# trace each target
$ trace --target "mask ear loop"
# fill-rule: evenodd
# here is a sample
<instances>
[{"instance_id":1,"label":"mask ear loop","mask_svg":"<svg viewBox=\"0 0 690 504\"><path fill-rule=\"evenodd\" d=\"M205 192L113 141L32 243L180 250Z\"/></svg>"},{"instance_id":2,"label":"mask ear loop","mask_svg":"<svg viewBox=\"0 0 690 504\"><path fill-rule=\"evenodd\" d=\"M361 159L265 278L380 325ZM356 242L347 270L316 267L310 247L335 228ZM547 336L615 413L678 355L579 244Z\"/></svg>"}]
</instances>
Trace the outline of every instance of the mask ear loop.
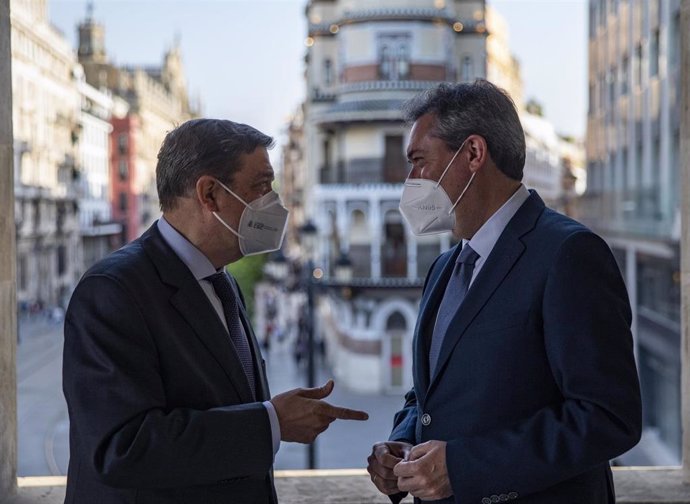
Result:
<instances>
[{"instance_id":1,"label":"mask ear loop","mask_svg":"<svg viewBox=\"0 0 690 504\"><path fill-rule=\"evenodd\" d=\"M241 239L246 239L231 227L214 211L212 214L218 221L232 233L236 236ZM216 179L216 182L229 193L232 195L247 207L250 207L246 202L231 190L223 183L220 180Z\"/></svg>"},{"instance_id":2,"label":"mask ear loop","mask_svg":"<svg viewBox=\"0 0 690 504\"><path fill-rule=\"evenodd\" d=\"M438 188L443 178L456 158L463 148L466 142L467 142L467 138L461 145L456 152L444 170L436 184L436 188Z\"/></svg>"},{"instance_id":3,"label":"mask ear loop","mask_svg":"<svg viewBox=\"0 0 690 504\"><path fill-rule=\"evenodd\" d=\"M470 180L456 201L451 208L448 213L449 214L454 211L455 208L458 204L466 192L469 188L477 173L478 172L474 172L471 177Z\"/></svg>"},{"instance_id":4,"label":"mask ear loop","mask_svg":"<svg viewBox=\"0 0 690 504\"><path fill-rule=\"evenodd\" d=\"M229 193L232 195L242 203L245 207L249 207L249 204L246 202L223 183L220 180L216 179L216 182Z\"/></svg>"},{"instance_id":5,"label":"mask ear loop","mask_svg":"<svg viewBox=\"0 0 690 504\"><path fill-rule=\"evenodd\" d=\"M232 233L239 238L243 239L247 239L245 237L240 234L231 227L214 211L212 214L218 221Z\"/></svg>"}]
</instances>

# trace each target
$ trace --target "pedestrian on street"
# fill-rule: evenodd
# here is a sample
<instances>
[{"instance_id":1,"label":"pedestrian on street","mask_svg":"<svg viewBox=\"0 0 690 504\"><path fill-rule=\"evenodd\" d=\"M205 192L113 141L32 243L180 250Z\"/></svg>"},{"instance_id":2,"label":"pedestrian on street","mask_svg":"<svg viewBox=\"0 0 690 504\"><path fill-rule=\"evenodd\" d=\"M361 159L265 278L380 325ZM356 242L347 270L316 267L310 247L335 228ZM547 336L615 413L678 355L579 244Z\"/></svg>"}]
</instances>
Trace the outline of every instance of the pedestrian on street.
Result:
<instances>
[{"instance_id":1,"label":"pedestrian on street","mask_svg":"<svg viewBox=\"0 0 690 504\"><path fill-rule=\"evenodd\" d=\"M236 282L223 268L245 256L276 250L281 246L288 214L272 187L274 173L267 153L273 139L249 126L225 120L197 119L182 124L167 135L160 150L156 172L158 194L163 216L135 241L96 264L80 280L66 314L63 381L70 417L70 457L65 503L121 504L126 503L277 503L271 468L281 440L310 443L336 419L366 420L364 412L333 406L324 401L334 388L332 380L318 388L292 390L271 398L265 375L265 365Z\"/></svg>"},{"instance_id":2,"label":"pedestrian on street","mask_svg":"<svg viewBox=\"0 0 690 504\"><path fill-rule=\"evenodd\" d=\"M505 92L485 80L472 83L442 84L413 100L405 111L412 124L407 152L412 168L401 197L400 210L416 235L450 232L461 242L437 258L426 277L414 339L414 386L406 395L404 408L396 414L390 440L374 444L367 466L374 485L397 503L409 492L416 500L484 504L516 500L536 504L611 504L616 501L609 461L635 446L641 435L640 393L630 329L631 309L620 271L607 244L586 227L546 207L539 195L522 184L526 140L514 104Z\"/></svg>"}]
</instances>

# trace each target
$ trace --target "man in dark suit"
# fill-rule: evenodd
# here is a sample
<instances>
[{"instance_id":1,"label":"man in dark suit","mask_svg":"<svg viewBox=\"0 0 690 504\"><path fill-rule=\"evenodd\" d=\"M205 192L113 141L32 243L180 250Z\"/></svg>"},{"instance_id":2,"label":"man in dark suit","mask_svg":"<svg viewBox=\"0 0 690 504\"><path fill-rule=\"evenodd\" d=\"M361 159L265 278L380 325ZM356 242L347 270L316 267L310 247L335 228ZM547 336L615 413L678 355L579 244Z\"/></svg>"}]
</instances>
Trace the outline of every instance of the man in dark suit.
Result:
<instances>
[{"instance_id":1,"label":"man in dark suit","mask_svg":"<svg viewBox=\"0 0 690 504\"><path fill-rule=\"evenodd\" d=\"M281 440L310 443L337 418L366 420L366 413L331 406L323 400L334 388L331 380L322 388L293 390L271 398L265 374L265 366L238 287L223 267L247 255L275 249L281 245L288 213L272 189L274 175L267 152L273 140L250 126L219 120L199 119L185 123L167 135L158 156L157 183L163 217L139 238L91 268L79 282L66 314L63 381L70 417L70 452L66 502L83 504L148 503L277 503L271 467Z\"/></svg>"},{"instance_id":2,"label":"man in dark suit","mask_svg":"<svg viewBox=\"0 0 690 504\"><path fill-rule=\"evenodd\" d=\"M407 153L412 169L399 206L415 234L450 231L463 241L436 259L427 276L414 335L414 385L395 421L389 441L375 444L367 468L376 487L397 503L408 491L419 500L477 504L512 501L545 504L602 504L616 501L609 461L637 444L641 430L640 394L630 330L631 314L626 289L607 243L584 226L545 207L539 195L521 185L526 140L513 104L506 94L487 81L440 86L416 98L406 110L412 126Z\"/></svg>"}]
</instances>

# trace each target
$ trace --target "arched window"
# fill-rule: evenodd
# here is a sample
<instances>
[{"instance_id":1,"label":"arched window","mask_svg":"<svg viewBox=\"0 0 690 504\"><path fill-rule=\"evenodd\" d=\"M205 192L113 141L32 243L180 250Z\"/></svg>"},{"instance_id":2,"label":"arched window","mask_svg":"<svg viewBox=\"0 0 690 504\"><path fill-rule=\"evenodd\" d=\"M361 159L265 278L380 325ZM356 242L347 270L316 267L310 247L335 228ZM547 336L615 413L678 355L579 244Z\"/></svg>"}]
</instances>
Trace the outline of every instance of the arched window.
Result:
<instances>
[{"instance_id":1,"label":"arched window","mask_svg":"<svg viewBox=\"0 0 690 504\"><path fill-rule=\"evenodd\" d=\"M404 225L402 221L402 217L398 210L392 210L385 213L384 226L384 240L382 244L381 256L382 266L382 275L385 277L406 277L407 273L407 245Z\"/></svg>"}]
</instances>

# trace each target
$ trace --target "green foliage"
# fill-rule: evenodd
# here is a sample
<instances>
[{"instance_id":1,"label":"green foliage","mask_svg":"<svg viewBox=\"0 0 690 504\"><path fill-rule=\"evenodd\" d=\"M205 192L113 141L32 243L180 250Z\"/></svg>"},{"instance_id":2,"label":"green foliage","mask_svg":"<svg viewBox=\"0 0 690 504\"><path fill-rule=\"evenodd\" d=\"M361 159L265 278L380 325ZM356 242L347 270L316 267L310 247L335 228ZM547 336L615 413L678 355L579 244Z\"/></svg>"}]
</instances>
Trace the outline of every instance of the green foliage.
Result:
<instances>
[{"instance_id":1,"label":"green foliage","mask_svg":"<svg viewBox=\"0 0 690 504\"><path fill-rule=\"evenodd\" d=\"M263 277L263 269L264 265L268 259L268 254L257 255L245 257L238 261L228 266L227 269L237 281L244 297L250 318L253 319L254 311L255 286Z\"/></svg>"}]
</instances>

